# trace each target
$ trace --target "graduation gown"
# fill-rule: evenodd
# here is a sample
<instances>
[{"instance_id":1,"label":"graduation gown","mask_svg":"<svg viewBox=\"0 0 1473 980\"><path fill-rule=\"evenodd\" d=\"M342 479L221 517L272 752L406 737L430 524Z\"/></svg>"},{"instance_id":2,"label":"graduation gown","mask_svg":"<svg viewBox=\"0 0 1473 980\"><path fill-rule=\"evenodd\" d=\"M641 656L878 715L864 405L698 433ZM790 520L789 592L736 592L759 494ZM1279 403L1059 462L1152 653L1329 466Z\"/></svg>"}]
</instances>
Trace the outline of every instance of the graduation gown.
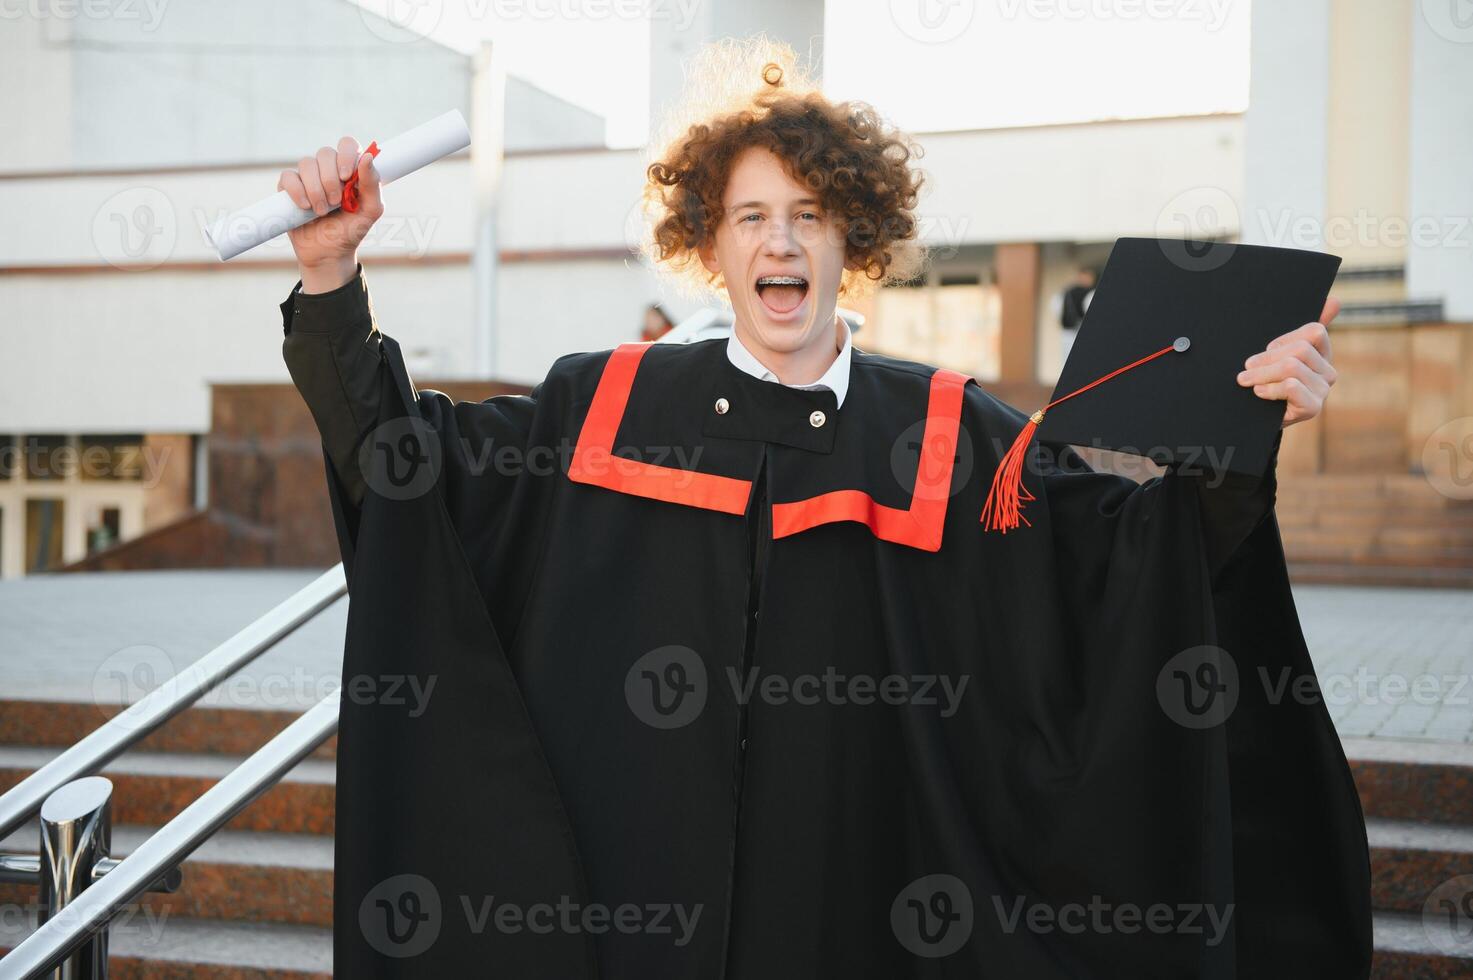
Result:
<instances>
[{"instance_id":1,"label":"graduation gown","mask_svg":"<svg viewBox=\"0 0 1473 980\"><path fill-rule=\"evenodd\" d=\"M355 977L491 976L557 980L685 978L1365 978L1370 964L1369 867L1363 816L1339 741L1321 701L1283 693L1314 673L1293 606L1272 506L1274 480L1215 482L1172 472L1143 484L1090 470L1073 451L1037 452L1026 476L1029 528L985 534L979 518L995 466L1025 419L967 376L855 349L847 399L755 379L728 362L722 339L681 346L642 343L560 357L532 394L461 403L412 384L396 341L377 330L360 275L332 294L293 294L282 304L287 362L322 431L328 483L350 591L338 756L334 952L338 974ZM432 691L420 704L404 697L406 675Z\"/></svg>"}]
</instances>

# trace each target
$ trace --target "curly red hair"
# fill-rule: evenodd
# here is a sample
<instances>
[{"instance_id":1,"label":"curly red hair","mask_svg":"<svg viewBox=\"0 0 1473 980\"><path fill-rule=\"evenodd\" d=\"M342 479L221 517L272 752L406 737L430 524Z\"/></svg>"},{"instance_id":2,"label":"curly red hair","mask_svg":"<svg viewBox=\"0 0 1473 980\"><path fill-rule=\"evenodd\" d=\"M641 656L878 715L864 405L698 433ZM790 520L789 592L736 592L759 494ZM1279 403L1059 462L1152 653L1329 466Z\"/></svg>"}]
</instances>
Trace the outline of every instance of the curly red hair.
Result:
<instances>
[{"instance_id":1,"label":"curly red hair","mask_svg":"<svg viewBox=\"0 0 1473 980\"><path fill-rule=\"evenodd\" d=\"M911 138L887 125L874 108L858 100L836 104L809 87L794 67L791 49L759 38L716 43L700 55L687 87L699 98L723 81L741 86L740 74L733 78L733 62L745 64L748 71L760 55L760 90L736 99L736 106L678 128L647 168L643 203L650 234L642 249L653 262L663 265L685 283L714 290L725 284L701 264L698 249L712 238L723 215L723 197L732 167L744 151L758 146L774 153L792 179L812 190L844 239L847 265L840 284L840 295L856 295L885 284L914 279L924 267L926 251L917 238L916 204L925 176L909 164L924 152ZM798 85L784 84L789 75L798 75Z\"/></svg>"}]
</instances>

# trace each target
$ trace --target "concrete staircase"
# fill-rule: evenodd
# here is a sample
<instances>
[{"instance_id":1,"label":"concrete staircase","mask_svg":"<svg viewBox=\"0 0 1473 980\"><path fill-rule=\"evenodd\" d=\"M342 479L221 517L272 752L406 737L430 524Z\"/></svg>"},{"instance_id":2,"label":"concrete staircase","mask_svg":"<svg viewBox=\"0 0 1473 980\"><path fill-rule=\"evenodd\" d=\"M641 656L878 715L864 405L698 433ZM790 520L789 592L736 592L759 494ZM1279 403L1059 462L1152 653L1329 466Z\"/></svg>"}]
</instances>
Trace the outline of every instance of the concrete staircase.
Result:
<instances>
[{"instance_id":1,"label":"concrete staircase","mask_svg":"<svg viewBox=\"0 0 1473 980\"><path fill-rule=\"evenodd\" d=\"M333 741L249 807L186 862L181 890L174 895L149 895L112 930L113 976L189 980L238 980L245 977L316 978L331 976ZM1452 878L1473 874L1473 745L1352 738L1345 743L1367 818L1372 861L1377 953L1373 975L1378 980L1448 980L1473 977L1473 938L1457 938L1440 915L1423 913L1429 894ZM233 765L290 721L288 713L195 708L175 719L105 771L115 782L114 854L124 855ZM90 704L0 701L0 793L104 720L100 709ZM0 884L0 907L31 908L35 901L34 889ZM0 918L0 951L8 950L31 930L11 916ZM0 850L35 852L38 832L34 824L0 843Z\"/></svg>"},{"instance_id":2,"label":"concrete staircase","mask_svg":"<svg viewBox=\"0 0 1473 980\"><path fill-rule=\"evenodd\" d=\"M1410 475L1326 475L1300 476L1280 474L1277 514L1291 573L1296 582L1338 584L1473 587L1473 501L1453 499L1438 492L1425 477Z\"/></svg>"},{"instance_id":3,"label":"concrete staircase","mask_svg":"<svg viewBox=\"0 0 1473 980\"><path fill-rule=\"evenodd\" d=\"M146 977L167 980L236 980L263 977L303 980L332 977L331 946L335 739L329 741L186 860L181 891L171 895L149 895L116 921L110 933L112 976L121 980ZM121 857L292 720L290 712L194 708L177 717L103 771L114 782L113 853ZM0 701L0 793L105 720L102 711L93 704ZM34 928L35 889L0 883L0 907L28 909L25 923L16 915L0 916L0 952L7 951ZM39 832L34 822L0 843L0 850L36 852Z\"/></svg>"},{"instance_id":4,"label":"concrete staircase","mask_svg":"<svg viewBox=\"0 0 1473 980\"><path fill-rule=\"evenodd\" d=\"M1345 739L1345 747L1365 811L1371 856L1376 955L1372 976L1378 980L1466 980L1473 975L1473 936L1464 934L1471 923L1464 917L1456 933L1440 908L1428 908L1430 895L1452 880L1470 875L1456 890L1459 897L1473 893L1473 744L1399 741L1384 739Z\"/></svg>"}]
</instances>

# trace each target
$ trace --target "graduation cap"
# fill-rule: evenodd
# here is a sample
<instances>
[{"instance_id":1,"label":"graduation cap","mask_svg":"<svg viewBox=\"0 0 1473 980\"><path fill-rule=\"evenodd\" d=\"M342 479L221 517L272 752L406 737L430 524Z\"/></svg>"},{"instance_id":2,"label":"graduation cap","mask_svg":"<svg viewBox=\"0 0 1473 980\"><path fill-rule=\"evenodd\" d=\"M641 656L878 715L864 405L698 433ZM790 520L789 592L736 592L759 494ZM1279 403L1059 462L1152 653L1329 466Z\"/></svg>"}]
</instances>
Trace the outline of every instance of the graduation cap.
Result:
<instances>
[{"instance_id":1,"label":"graduation cap","mask_svg":"<svg viewBox=\"0 0 1473 980\"><path fill-rule=\"evenodd\" d=\"M1287 404L1260 398L1235 380L1248 357L1264 350L1269 341L1319 317L1341 261L1338 257L1308 250L1167 239L1120 238L1113 247L1050 403L1034 413L1000 463L981 516L987 530L1008 530L1027 523L1021 507L1035 497L1022 485L1022 468L1031 440L1060 445L1085 445L1144 456L1164 465L1205 461L1212 469L1262 476Z\"/></svg>"}]
</instances>

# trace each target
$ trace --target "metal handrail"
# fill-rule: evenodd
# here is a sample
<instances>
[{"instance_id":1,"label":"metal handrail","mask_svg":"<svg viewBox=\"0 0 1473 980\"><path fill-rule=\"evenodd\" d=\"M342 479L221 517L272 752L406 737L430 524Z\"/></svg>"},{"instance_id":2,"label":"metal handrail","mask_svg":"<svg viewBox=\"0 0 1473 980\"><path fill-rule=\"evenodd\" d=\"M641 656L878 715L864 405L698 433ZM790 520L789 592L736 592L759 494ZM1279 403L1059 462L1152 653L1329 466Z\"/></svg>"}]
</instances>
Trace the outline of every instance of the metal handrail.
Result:
<instances>
[{"instance_id":1,"label":"metal handrail","mask_svg":"<svg viewBox=\"0 0 1473 980\"><path fill-rule=\"evenodd\" d=\"M43 871L40 855L20 854L0 854L0 883L15 884L34 884ZM165 894L177 892L182 882L182 874L177 867L165 873L149 890ZM93 867L92 880L97 881L121 864L121 859L108 857L100 860Z\"/></svg>"},{"instance_id":2,"label":"metal handrail","mask_svg":"<svg viewBox=\"0 0 1473 980\"><path fill-rule=\"evenodd\" d=\"M112 718L0 796L0 840L28 821L51 793L73 780L94 773L183 710L346 593L345 574L340 563L251 623L203 657Z\"/></svg>"},{"instance_id":3,"label":"metal handrail","mask_svg":"<svg viewBox=\"0 0 1473 980\"><path fill-rule=\"evenodd\" d=\"M334 692L303 714L173 818L106 874L81 893L0 960L0 980L23 980L49 971L111 920L127 904L134 901L226 823L336 732L341 691Z\"/></svg>"}]
</instances>

